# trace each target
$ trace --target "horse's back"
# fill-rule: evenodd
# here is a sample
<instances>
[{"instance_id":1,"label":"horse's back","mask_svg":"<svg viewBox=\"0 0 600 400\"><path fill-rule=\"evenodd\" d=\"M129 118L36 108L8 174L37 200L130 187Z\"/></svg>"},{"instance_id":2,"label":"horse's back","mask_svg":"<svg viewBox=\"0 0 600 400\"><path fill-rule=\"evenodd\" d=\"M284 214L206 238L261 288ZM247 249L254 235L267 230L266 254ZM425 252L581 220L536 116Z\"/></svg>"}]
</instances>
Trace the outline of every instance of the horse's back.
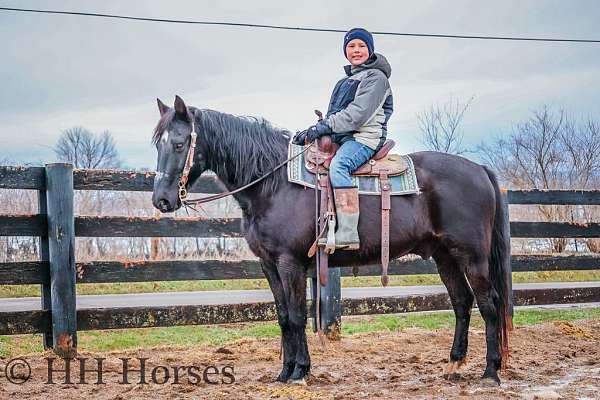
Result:
<instances>
[{"instance_id":1,"label":"horse's back","mask_svg":"<svg viewBox=\"0 0 600 400\"><path fill-rule=\"evenodd\" d=\"M418 182L422 192L423 200L427 202L432 225L437 236L450 245L461 243L471 243L475 240L479 245L484 247L491 241L491 229L493 225L495 212L495 196L494 187L484 167L463 157L445 153L428 151L410 154L415 166Z\"/></svg>"},{"instance_id":2,"label":"horse's back","mask_svg":"<svg viewBox=\"0 0 600 400\"><path fill-rule=\"evenodd\" d=\"M423 192L432 192L446 200L450 199L455 196L472 203L482 203L487 204L495 199L494 188L484 167L472 161L460 156L445 153L430 151L425 151L410 154L415 166L419 186ZM465 199L467 193L472 195L475 191L476 196Z\"/></svg>"}]
</instances>

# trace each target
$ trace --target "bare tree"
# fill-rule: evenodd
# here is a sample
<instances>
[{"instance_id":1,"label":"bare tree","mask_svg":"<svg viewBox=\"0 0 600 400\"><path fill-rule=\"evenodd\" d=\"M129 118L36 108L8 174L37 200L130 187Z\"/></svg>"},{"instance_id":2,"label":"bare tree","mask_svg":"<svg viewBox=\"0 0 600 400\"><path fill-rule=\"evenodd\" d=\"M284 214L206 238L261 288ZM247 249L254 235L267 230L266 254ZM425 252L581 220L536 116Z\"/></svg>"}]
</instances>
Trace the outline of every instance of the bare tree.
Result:
<instances>
[{"instance_id":1,"label":"bare tree","mask_svg":"<svg viewBox=\"0 0 600 400\"><path fill-rule=\"evenodd\" d=\"M515 126L513 133L490 144L479 145L479 152L484 162L492 167L504 183L512 187L522 189L590 189L600 187L600 130L597 122L589 118L585 121L577 123L562 110L554 111L545 105L541 109L534 111L532 116L526 121ZM579 206L538 206L537 210L544 221L560 221L583 222L594 218L594 208ZM551 239L553 252L561 252L566 249L567 240L563 238ZM593 244L587 247L592 249Z\"/></svg>"},{"instance_id":2,"label":"bare tree","mask_svg":"<svg viewBox=\"0 0 600 400\"><path fill-rule=\"evenodd\" d=\"M73 127L64 131L53 149L59 160L72 163L75 168L115 168L121 165L114 140L110 132L106 131L99 135L94 134L88 130L82 127Z\"/></svg>"},{"instance_id":3,"label":"bare tree","mask_svg":"<svg viewBox=\"0 0 600 400\"><path fill-rule=\"evenodd\" d=\"M561 151L561 134L565 126L565 113L561 110L554 114L547 106L543 106L541 110L534 111L532 117L528 120L515 126L513 133L488 145L483 144L478 147L484 162L492 167L501 177L505 182L517 188L553 189L558 188L561 174L566 162Z\"/></svg>"},{"instance_id":4,"label":"bare tree","mask_svg":"<svg viewBox=\"0 0 600 400\"><path fill-rule=\"evenodd\" d=\"M596 189L600 188L600 124L591 117L577 123L568 119L563 132L562 141L564 144L564 150L571 164L568 170L568 180L571 184L572 188L589 189ZM578 220L584 222L598 221L600 218L600 207L596 206L580 206L571 208L571 222ZM587 238L583 240L589 250L595 253L600 253L600 239Z\"/></svg>"},{"instance_id":5,"label":"bare tree","mask_svg":"<svg viewBox=\"0 0 600 400\"><path fill-rule=\"evenodd\" d=\"M439 104L431 105L429 109L423 111L417 114L418 124L422 134L422 142L428 149L438 151L455 154L464 154L467 150L464 148L462 143L464 135L460 128L464 115L474 98L472 96L467 102L462 103L458 100L451 97L448 102L441 105Z\"/></svg>"},{"instance_id":6,"label":"bare tree","mask_svg":"<svg viewBox=\"0 0 600 400\"><path fill-rule=\"evenodd\" d=\"M561 138L562 150L567 161L568 168L565 169L566 179L571 183L582 189L587 189L598 188L600 177L600 123L589 116L587 119L577 122L571 119L566 119L564 128L561 133Z\"/></svg>"},{"instance_id":7,"label":"bare tree","mask_svg":"<svg viewBox=\"0 0 600 400\"><path fill-rule=\"evenodd\" d=\"M95 134L82 127L76 126L63 131L53 149L59 160L72 163L75 168L85 168L89 169L102 168L118 168L121 164L115 142L111 134L107 130L100 134ZM102 191L76 191L75 196L75 211L81 215L101 215L107 212L106 208L115 202L116 198L123 195ZM78 259L89 259L94 253L103 256L109 253L107 241L101 238L79 238L77 247Z\"/></svg>"}]
</instances>

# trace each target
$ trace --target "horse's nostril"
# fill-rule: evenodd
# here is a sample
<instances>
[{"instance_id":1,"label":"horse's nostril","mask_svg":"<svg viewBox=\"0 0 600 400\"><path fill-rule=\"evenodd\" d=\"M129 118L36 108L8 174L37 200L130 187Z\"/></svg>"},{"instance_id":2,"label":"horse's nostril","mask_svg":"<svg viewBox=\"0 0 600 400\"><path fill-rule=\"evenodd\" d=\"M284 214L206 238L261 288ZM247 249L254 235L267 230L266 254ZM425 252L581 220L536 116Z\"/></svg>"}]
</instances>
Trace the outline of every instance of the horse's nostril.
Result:
<instances>
[{"instance_id":1,"label":"horse's nostril","mask_svg":"<svg viewBox=\"0 0 600 400\"><path fill-rule=\"evenodd\" d=\"M167 212L170 208L169 202L167 200L163 199L161 199L158 204L159 208L162 212Z\"/></svg>"}]
</instances>

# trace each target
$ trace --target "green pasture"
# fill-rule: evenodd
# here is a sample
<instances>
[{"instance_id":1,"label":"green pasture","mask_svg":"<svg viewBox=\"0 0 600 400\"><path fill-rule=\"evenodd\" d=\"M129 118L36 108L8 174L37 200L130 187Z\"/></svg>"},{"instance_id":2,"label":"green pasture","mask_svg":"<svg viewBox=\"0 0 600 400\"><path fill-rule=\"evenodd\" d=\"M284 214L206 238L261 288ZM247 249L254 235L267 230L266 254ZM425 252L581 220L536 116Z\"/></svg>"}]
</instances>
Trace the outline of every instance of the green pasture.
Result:
<instances>
[{"instance_id":1,"label":"green pasture","mask_svg":"<svg viewBox=\"0 0 600 400\"><path fill-rule=\"evenodd\" d=\"M77 284L77 294L120 294L158 292L183 291L237 290L268 289L268 285L265 279L243 279L238 280L214 280L192 281L173 281L126 283L89 284ZM525 272L513 273L513 282L519 283L600 281L600 270L591 270L589 271L561 271L539 272ZM390 276L390 286L429 285L437 285L442 284L437 274L424 274L422 275L398 275ZM40 285L0 285L0 298L40 296ZM380 276L370 277L360 276L356 277L342 277L342 283L343 287L365 287L380 286Z\"/></svg>"}]
</instances>

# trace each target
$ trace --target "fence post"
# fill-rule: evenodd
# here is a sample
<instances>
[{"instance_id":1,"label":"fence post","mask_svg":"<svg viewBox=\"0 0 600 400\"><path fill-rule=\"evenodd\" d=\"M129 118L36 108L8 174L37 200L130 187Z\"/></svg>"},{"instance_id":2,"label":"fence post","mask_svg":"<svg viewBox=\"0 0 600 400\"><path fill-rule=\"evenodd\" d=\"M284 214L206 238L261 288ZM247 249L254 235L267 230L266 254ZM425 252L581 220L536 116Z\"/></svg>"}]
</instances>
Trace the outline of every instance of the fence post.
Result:
<instances>
[{"instance_id":1,"label":"fence post","mask_svg":"<svg viewBox=\"0 0 600 400\"><path fill-rule=\"evenodd\" d=\"M41 275L47 278L41 283L41 309L50 313L52 309L49 265L49 249L48 236L44 235L39 238L39 259L43 264L46 271ZM38 214L47 216L47 200L45 178L44 181L44 187L38 191ZM52 329L43 333L43 345L45 350L53 347L53 340ZM51 322L51 315L49 319Z\"/></svg>"},{"instance_id":2,"label":"fence post","mask_svg":"<svg viewBox=\"0 0 600 400\"><path fill-rule=\"evenodd\" d=\"M324 332L330 340L341 340L341 269L338 267L328 269L328 282L327 286L321 288L321 319Z\"/></svg>"},{"instance_id":3,"label":"fence post","mask_svg":"<svg viewBox=\"0 0 600 400\"><path fill-rule=\"evenodd\" d=\"M322 330L330 340L339 340L341 337L341 269L338 267L330 267L328 270L328 282L326 286L320 288L320 308L321 326ZM311 313L313 320L313 331L317 331L316 318L316 309L315 302L317 295L317 283L316 274L313 274L311 281L311 297L313 301L311 309Z\"/></svg>"},{"instance_id":4,"label":"fence post","mask_svg":"<svg viewBox=\"0 0 600 400\"><path fill-rule=\"evenodd\" d=\"M76 276L74 251L75 243L73 198L73 169L71 164L58 163L46 165L46 182L49 260L50 270L52 337L53 347L56 354L62 357L74 357L76 353L77 342L76 331L77 326L76 313Z\"/></svg>"}]
</instances>

